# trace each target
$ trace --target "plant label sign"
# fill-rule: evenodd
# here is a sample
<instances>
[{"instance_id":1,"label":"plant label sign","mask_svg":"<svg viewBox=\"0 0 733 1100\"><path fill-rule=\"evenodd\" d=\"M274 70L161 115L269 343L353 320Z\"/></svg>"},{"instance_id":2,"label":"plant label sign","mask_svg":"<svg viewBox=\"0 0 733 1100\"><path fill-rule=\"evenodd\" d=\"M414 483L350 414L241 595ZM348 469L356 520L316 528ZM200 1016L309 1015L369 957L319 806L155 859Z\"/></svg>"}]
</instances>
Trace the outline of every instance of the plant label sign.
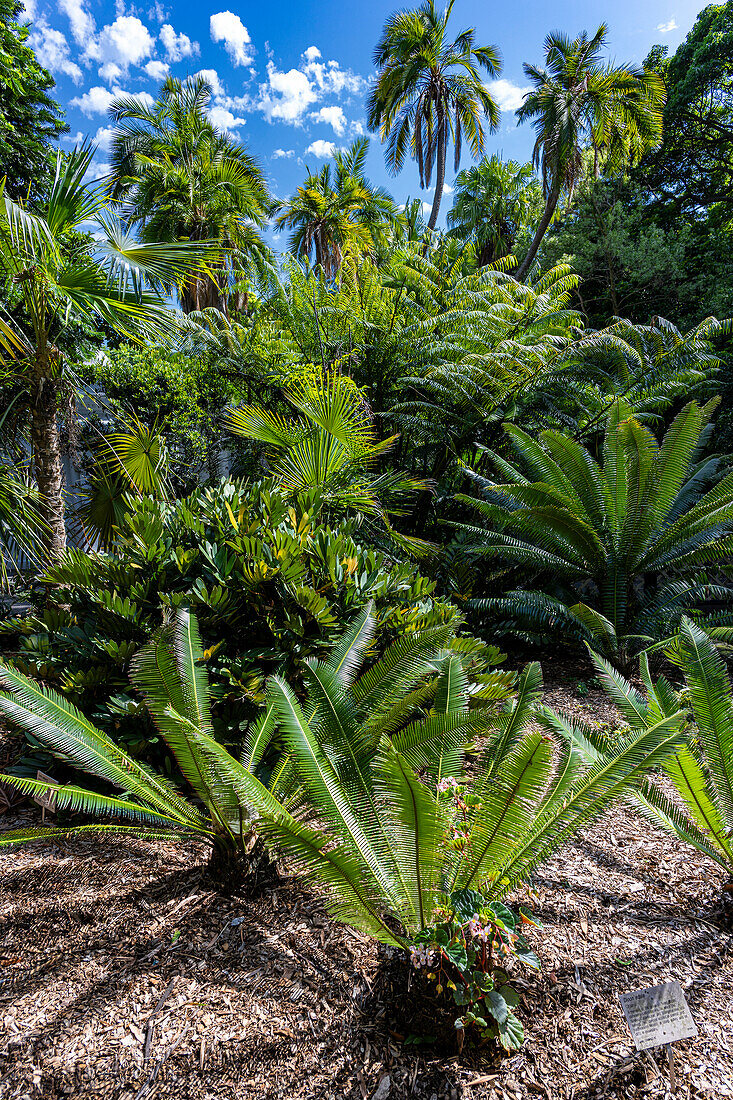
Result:
<instances>
[{"instance_id":1,"label":"plant label sign","mask_svg":"<svg viewBox=\"0 0 733 1100\"><path fill-rule=\"evenodd\" d=\"M43 815L45 820L45 811L55 813L56 807L56 793L49 790L44 794L32 795L33 800L43 809ZM58 782L40 770L38 770L36 778L40 781L52 784L58 785Z\"/></svg>"},{"instance_id":2,"label":"plant label sign","mask_svg":"<svg viewBox=\"0 0 733 1100\"><path fill-rule=\"evenodd\" d=\"M620 995L620 1002L637 1050L644 1050L663 1045L667 1046L675 1041L696 1036L698 1033L683 991L679 983L675 981Z\"/></svg>"}]
</instances>

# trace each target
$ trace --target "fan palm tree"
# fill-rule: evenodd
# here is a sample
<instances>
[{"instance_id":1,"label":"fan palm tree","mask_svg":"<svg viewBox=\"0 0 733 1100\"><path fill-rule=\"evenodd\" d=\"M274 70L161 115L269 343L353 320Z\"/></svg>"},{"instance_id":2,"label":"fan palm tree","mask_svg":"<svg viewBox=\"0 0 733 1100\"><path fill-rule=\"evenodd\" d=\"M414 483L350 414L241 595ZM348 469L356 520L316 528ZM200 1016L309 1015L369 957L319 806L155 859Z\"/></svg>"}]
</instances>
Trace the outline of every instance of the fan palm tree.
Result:
<instances>
[{"instance_id":1,"label":"fan palm tree","mask_svg":"<svg viewBox=\"0 0 733 1100\"><path fill-rule=\"evenodd\" d=\"M287 420L260 406L247 406L230 410L226 425L236 435L266 443L271 449L273 461L271 474L283 488L294 495L316 489L325 506L337 512L352 511L370 517L378 517L396 539L401 538L389 525L389 514L400 514L405 502L426 485L397 471L378 472L376 467L380 459L392 449L396 437L377 441L363 394L348 376L333 375L327 379L285 394L301 418ZM415 540L406 540L405 545L419 546Z\"/></svg>"},{"instance_id":2,"label":"fan palm tree","mask_svg":"<svg viewBox=\"0 0 733 1100\"><path fill-rule=\"evenodd\" d=\"M479 75L482 69L493 78L501 73L500 55L494 46L475 46L475 29L465 29L452 41L447 40L448 25L455 0L450 0L442 14L437 11L434 0L426 0L418 9L398 11L389 17L374 52L374 62L379 72L368 99L368 125L371 130L379 130L381 138L388 141L386 156L388 166L395 174L401 170L408 147L418 167L421 187L429 187L435 169L436 184L428 228L432 231L436 225L444 186L445 170L449 144L453 141L455 172L459 168L463 138L467 139L473 156L477 158L485 152L484 115L492 133L499 125L499 108Z\"/></svg>"},{"instance_id":3,"label":"fan palm tree","mask_svg":"<svg viewBox=\"0 0 733 1100\"><path fill-rule=\"evenodd\" d=\"M282 201L277 207L276 229L292 231L287 245L292 253L301 258L313 257L315 263L330 281L337 275L347 251L356 256L372 252L380 236L397 221L398 213L392 199L383 188L374 188L364 177L364 167L369 139L358 139L346 150L337 151L334 155L334 167L326 163L319 173L309 172L303 184L290 199Z\"/></svg>"},{"instance_id":4,"label":"fan palm tree","mask_svg":"<svg viewBox=\"0 0 733 1100\"><path fill-rule=\"evenodd\" d=\"M554 31L544 40L545 68L524 64L524 73L533 86L517 113L520 122L532 118L536 135L533 163L541 168L545 208L528 251L518 271L518 278L524 278L530 269L563 193L570 201L583 170L583 149L592 147L597 171L603 156L610 171L638 161L645 152L657 146L661 140L665 92L663 82L656 72L630 65L615 66L605 62L602 55L607 45L608 27L602 23L591 38L585 31L574 40Z\"/></svg>"},{"instance_id":5,"label":"fan palm tree","mask_svg":"<svg viewBox=\"0 0 733 1100\"><path fill-rule=\"evenodd\" d=\"M488 529L458 525L477 541L472 551L520 572L528 587L476 602L475 606L499 617L509 629L531 636L549 630L589 639L623 660L631 649L668 636L683 614L710 600L730 603L733 588L707 582L702 570L728 559L733 552L733 473L724 473L727 463L718 457L699 457L706 425L718 402L717 398L704 406L690 401L673 420L661 443L618 401L608 416L601 461L568 435L550 429L534 439L514 425L504 426L527 474L495 453L487 451L503 478L502 483L476 477L485 490L482 501L463 495L458 498L476 508L490 523Z\"/></svg>"},{"instance_id":6,"label":"fan palm tree","mask_svg":"<svg viewBox=\"0 0 733 1100\"><path fill-rule=\"evenodd\" d=\"M95 450L87 488L83 490L76 510L83 530L88 538L104 547L112 545L129 510L129 495L165 499L170 497L168 454L163 433L156 425L149 427L133 416L120 430L102 436Z\"/></svg>"},{"instance_id":7,"label":"fan palm tree","mask_svg":"<svg viewBox=\"0 0 733 1100\"><path fill-rule=\"evenodd\" d=\"M55 177L44 216L32 214L0 192L0 273L5 285L6 314L0 317L0 361L6 378L12 378L26 393L35 479L40 493L47 554L55 560L65 546L63 478L58 417L59 395L66 365L61 346L65 327L71 318L108 327L130 339L169 340L177 328L176 317L157 288L199 275L218 255L218 247L207 241L139 242L128 233L110 210L105 190L85 182L94 150L85 144L63 159L59 155ZM94 224L94 240L82 236L79 228Z\"/></svg>"},{"instance_id":8,"label":"fan palm tree","mask_svg":"<svg viewBox=\"0 0 733 1100\"><path fill-rule=\"evenodd\" d=\"M245 147L214 127L206 112L213 87L200 75L183 81L168 77L157 100L151 107L135 96L121 96L110 105L109 114L114 127L111 149L111 190L115 199L123 203L130 225L139 232L143 241L216 240L222 248L222 258L215 269L185 279L179 286L181 308L186 313L212 306L224 310L236 299L236 281L251 264L262 264L267 251L260 233L271 205L263 171Z\"/></svg>"},{"instance_id":9,"label":"fan palm tree","mask_svg":"<svg viewBox=\"0 0 733 1100\"><path fill-rule=\"evenodd\" d=\"M447 217L450 235L462 241L475 241L478 266L483 267L512 253L520 233L528 226L541 207L541 193L531 165L511 161L505 162L496 154L484 159L479 164L461 172L456 178L454 204Z\"/></svg>"},{"instance_id":10,"label":"fan palm tree","mask_svg":"<svg viewBox=\"0 0 733 1100\"><path fill-rule=\"evenodd\" d=\"M580 827L667 758L680 742L678 713L620 740L614 753L597 765L585 768L581 753L568 741L556 744L534 722L542 683L538 665L531 665L519 680L516 698L496 708L507 697L506 680L494 672L481 685L470 685L461 661L461 643L443 626L398 638L380 660L358 675L376 625L368 607L344 634L327 661L307 663L308 697L302 704L279 676L268 681L268 706L252 730L241 763L212 737L206 677L195 624L187 613L179 611L174 634L145 651L135 662L135 680L202 809L186 799L171 784L138 765L68 702L9 667L0 665L0 712L64 759L121 789L122 796L97 794L74 785L54 786L38 779L2 777L24 793L55 793L56 805L114 819L108 823L23 828L0 833L0 844L15 844L84 832L168 838L201 836L213 846L217 874L229 874L236 859L241 864L254 829L326 893L326 904L333 916L391 945L405 947L430 924L453 891L472 889L498 900ZM449 778L472 789L462 809L440 793ZM254 774L268 751L267 787Z\"/></svg>"}]
</instances>

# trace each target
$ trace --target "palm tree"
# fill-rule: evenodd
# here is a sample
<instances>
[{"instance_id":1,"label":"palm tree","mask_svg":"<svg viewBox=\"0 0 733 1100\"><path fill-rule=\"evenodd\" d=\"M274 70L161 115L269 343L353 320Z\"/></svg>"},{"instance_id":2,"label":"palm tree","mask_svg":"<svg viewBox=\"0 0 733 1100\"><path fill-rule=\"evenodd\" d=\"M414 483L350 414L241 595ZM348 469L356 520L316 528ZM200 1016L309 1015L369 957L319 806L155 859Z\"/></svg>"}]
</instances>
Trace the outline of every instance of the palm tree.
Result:
<instances>
[{"instance_id":1,"label":"palm tree","mask_svg":"<svg viewBox=\"0 0 733 1100\"><path fill-rule=\"evenodd\" d=\"M529 250L518 271L518 278L524 278L532 264L563 193L570 201L583 170L583 149L590 146L593 150L596 174L603 156L607 169L614 170L638 161L644 152L659 145L662 133L662 112L665 99L664 85L658 73L631 65L613 66L603 60L602 53L607 44L607 25L601 24L592 38L585 32L573 40L555 31L545 39L545 69L526 64L523 71L534 86L517 112L519 120L533 119L536 136L532 163L541 167L545 201L545 208Z\"/></svg>"},{"instance_id":2,"label":"palm tree","mask_svg":"<svg viewBox=\"0 0 733 1100\"><path fill-rule=\"evenodd\" d=\"M236 293L236 279L252 265L261 264L267 251L259 230L263 227L271 204L262 170L247 150L213 125L205 111L212 95L212 86L201 76L183 81L168 77L156 102L151 108L134 96L119 97L108 110L115 127L111 150L111 186L114 199L124 202L131 226L138 230L143 241L216 240L224 251L217 269L186 279L179 288L181 307L186 313L212 306L225 310Z\"/></svg>"},{"instance_id":3,"label":"palm tree","mask_svg":"<svg viewBox=\"0 0 733 1100\"><path fill-rule=\"evenodd\" d=\"M218 256L218 248L206 241L137 242L109 209L109 200L104 189L84 182L95 150L85 144L63 160L60 156L44 216L34 215L0 191L0 274L5 284L6 317L0 317L0 366L21 386L27 400L34 472L42 503L45 548L51 560L58 558L66 543L62 468L58 414L59 399L66 363L62 349L64 330L70 318L112 328L129 339L169 340L177 328L176 317L157 288L198 275ZM79 230L93 223L96 234L90 243Z\"/></svg>"},{"instance_id":4,"label":"palm tree","mask_svg":"<svg viewBox=\"0 0 733 1100\"><path fill-rule=\"evenodd\" d=\"M346 150L337 151L334 156L335 168L326 163L319 173L309 172L304 183L292 198L279 203L275 227L279 230L290 229L289 250L303 259L312 256L329 281L337 275L347 250L356 255L371 252L382 234L397 221L398 213L391 196L382 188L375 188L364 178L364 167L370 139L358 139Z\"/></svg>"},{"instance_id":5,"label":"palm tree","mask_svg":"<svg viewBox=\"0 0 733 1100\"><path fill-rule=\"evenodd\" d=\"M499 108L479 76L482 68L493 78L501 73L500 55L494 46L474 46L475 29L464 30L450 43L447 39L447 28L455 0L450 0L442 15L437 12L434 0L426 0L419 9L397 12L389 17L374 52L374 63L380 72L368 98L368 124L371 130L379 130L382 140L388 139L386 158L389 167L395 174L401 170L409 142L411 156L417 161L421 187L429 187L434 167L436 172L435 192L428 228L435 229L443 191L447 152L450 140L454 145L454 164L457 172L460 161L463 137L467 137L473 156L477 158L483 154L485 141L482 114L488 119L490 131L495 132L499 121Z\"/></svg>"},{"instance_id":6,"label":"palm tree","mask_svg":"<svg viewBox=\"0 0 733 1100\"><path fill-rule=\"evenodd\" d=\"M711 600L730 605L733 587L707 581L704 571L728 560L733 552L733 477L725 458L701 456L707 436L706 428L718 399L703 406L692 400L677 415L660 443L619 400L609 413L600 463L587 448L560 431L548 430L535 439L512 424L504 426L520 457L521 469L489 451L503 479L500 483L481 478L485 499L458 498L477 509L489 523L487 529L459 525L477 538L476 552L533 579L531 583L504 595L476 601L476 607L492 613L508 630L526 637L549 632L588 639L623 661L630 651L668 636L683 616Z\"/></svg>"},{"instance_id":7,"label":"palm tree","mask_svg":"<svg viewBox=\"0 0 733 1100\"><path fill-rule=\"evenodd\" d=\"M453 206L447 218L451 236L463 241L475 241L478 266L483 267L513 252L518 237L541 206L541 193L531 165L510 161L505 163L495 154L459 174L455 180L456 194Z\"/></svg>"}]
</instances>

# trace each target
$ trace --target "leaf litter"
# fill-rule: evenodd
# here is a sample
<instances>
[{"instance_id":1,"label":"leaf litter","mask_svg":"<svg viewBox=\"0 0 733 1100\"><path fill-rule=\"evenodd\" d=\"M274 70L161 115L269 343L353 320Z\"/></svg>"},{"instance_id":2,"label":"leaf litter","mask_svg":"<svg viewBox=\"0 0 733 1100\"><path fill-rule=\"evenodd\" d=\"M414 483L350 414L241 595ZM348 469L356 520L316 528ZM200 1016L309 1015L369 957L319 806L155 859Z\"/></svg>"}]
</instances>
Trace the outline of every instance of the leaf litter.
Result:
<instances>
[{"instance_id":1,"label":"leaf litter","mask_svg":"<svg viewBox=\"0 0 733 1100\"><path fill-rule=\"evenodd\" d=\"M733 1097L733 935L718 922L718 896L723 879L716 865L620 805L558 852L513 900L529 907L544 925L532 935L543 973L519 978L526 1044L513 1058L500 1055L492 1046L455 1048L448 1012L416 984L402 958L328 918L321 899L286 875L253 900L221 897L206 875L206 850L199 845L75 841L0 852L0 1100L149 1100L169 1097L173 1100L399 1100L581 1100L668 1097L669 1085L664 1051L635 1052L617 997L626 991L677 979L684 989L699 1031L697 1038L676 1044L677 1097L687 1100ZM609 722L614 715L601 691L589 690L579 700L564 676L548 683L546 701L579 717ZM3 827L35 821L37 813L8 808Z\"/></svg>"}]
</instances>

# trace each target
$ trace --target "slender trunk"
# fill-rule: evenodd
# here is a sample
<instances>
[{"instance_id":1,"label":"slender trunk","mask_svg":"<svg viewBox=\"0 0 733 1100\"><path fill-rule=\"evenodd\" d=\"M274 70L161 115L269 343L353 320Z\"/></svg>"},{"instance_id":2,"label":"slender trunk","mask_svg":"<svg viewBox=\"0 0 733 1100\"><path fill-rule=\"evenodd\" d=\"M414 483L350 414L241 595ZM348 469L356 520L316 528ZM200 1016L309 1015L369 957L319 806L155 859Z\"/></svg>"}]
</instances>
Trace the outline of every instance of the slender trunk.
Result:
<instances>
[{"instance_id":1,"label":"slender trunk","mask_svg":"<svg viewBox=\"0 0 733 1100\"><path fill-rule=\"evenodd\" d=\"M528 250L527 254L516 272L515 278L520 281L524 279L529 271L554 215L560 195L560 186L554 186L547 198L544 211L536 232Z\"/></svg>"},{"instance_id":2,"label":"slender trunk","mask_svg":"<svg viewBox=\"0 0 733 1100\"><path fill-rule=\"evenodd\" d=\"M436 184L432 208L428 225L428 230L433 230L436 225L444 186L446 154L446 121L440 120L437 141L436 168Z\"/></svg>"},{"instance_id":3,"label":"slender trunk","mask_svg":"<svg viewBox=\"0 0 733 1100\"><path fill-rule=\"evenodd\" d=\"M66 548L66 534L64 514L63 479L58 418L58 403L57 380L40 375L34 378L31 388L31 418L30 431L36 480L42 499L42 512L49 529L44 536L45 547L49 560L55 562Z\"/></svg>"},{"instance_id":4,"label":"slender trunk","mask_svg":"<svg viewBox=\"0 0 733 1100\"><path fill-rule=\"evenodd\" d=\"M612 258L608 244L608 230L603 215L599 209L594 197L591 193L591 204L594 214L596 225L603 241L603 250L608 272L609 288L613 312L614 316L619 317L619 304L616 287Z\"/></svg>"}]
</instances>

